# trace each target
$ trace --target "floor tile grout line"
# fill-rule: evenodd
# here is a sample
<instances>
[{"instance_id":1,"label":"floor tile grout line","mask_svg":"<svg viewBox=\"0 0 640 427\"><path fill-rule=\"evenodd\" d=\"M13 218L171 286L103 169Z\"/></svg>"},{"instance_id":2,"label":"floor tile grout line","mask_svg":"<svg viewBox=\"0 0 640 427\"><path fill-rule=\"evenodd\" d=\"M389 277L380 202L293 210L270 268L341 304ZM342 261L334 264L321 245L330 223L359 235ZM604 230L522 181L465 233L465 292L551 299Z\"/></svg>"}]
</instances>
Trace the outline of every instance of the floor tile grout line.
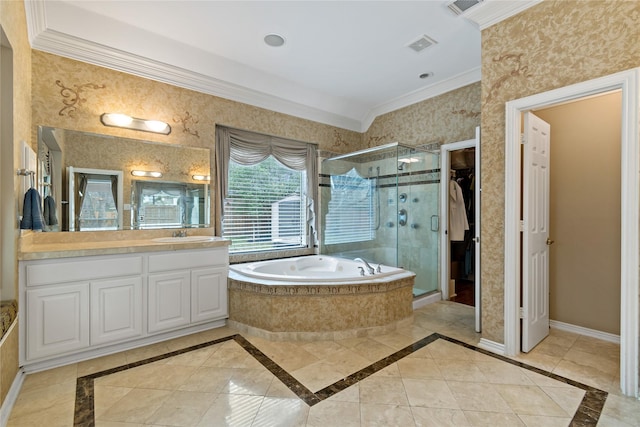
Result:
<instances>
[{"instance_id":1,"label":"floor tile grout line","mask_svg":"<svg viewBox=\"0 0 640 427\"><path fill-rule=\"evenodd\" d=\"M527 364L477 347L459 340L436 333L442 339L488 356L528 370L583 390L585 394L571 421L570 427L596 426L605 403L608 396L607 392L579 382Z\"/></svg>"},{"instance_id":2,"label":"floor tile grout line","mask_svg":"<svg viewBox=\"0 0 640 427\"><path fill-rule=\"evenodd\" d=\"M472 345L459 340L436 333L442 339L451 342L480 353L500 360L516 366L521 367L530 371L535 372L555 380L568 384L586 391L603 392L603 391L594 387L579 382L542 369L508 357L494 353L489 351Z\"/></svg>"},{"instance_id":3,"label":"floor tile grout line","mask_svg":"<svg viewBox=\"0 0 640 427\"><path fill-rule=\"evenodd\" d=\"M95 426L95 406L94 402L95 396L94 381L98 378L155 362L161 360L176 356L224 342L233 340L236 334L184 348L160 355L105 370L80 377L76 379L76 396L74 412L74 426L91 427Z\"/></svg>"},{"instance_id":4,"label":"floor tile grout line","mask_svg":"<svg viewBox=\"0 0 640 427\"><path fill-rule=\"evenodd\" d=\"M438 338L436 334L432 334L382 359L322 389L315 393L322 401L355 384L398 361L431 343Z\"/></svg>"},{"instance_id":5,"label":"floor tile grout line","mask_svg":"<svg viewBox=\"0 0 640 427\"><path fill-rule=\"evenodd\" d=\"M480 353L504 362L520 367L583 390L585 394L571 421L570 427L595 426L602 412L608 393L604 391L498 354L493 353L456 339L437 333L433 333L372 364L314 393L240 334L236 334L135 362L77 378L74 426L95 427L94 390L94 379L186 353L231 340L236 342L309 406L313 406L415 352L440 339Z\"/></svg>"},{"instance_id":6,"label":"floor tile grout line","mask_svg":"<svg viewBox=\"0 0 640 427\"><path fill-rule=\"evenodd\" d=\"M283 368L266 355L246 339L240 335L235 335L234 340L239 344L252 356L267 369L301 399L311 407L320 401L317 395L311 391Z\"/></svg>"},{"instance_id":7,"label":"floor tile grout line","mask_svg":"<svg viewBox=\"0 0 640 427\"><path fill-rule=\"evenodd\" d=\"M141 366L186 353L204 348L227 341L233 340L236 334L230 336L199 344L187 347L138 361L129 363L113 368L80 377L78 378L91 378L96 379L100 377L123 371L129 369Z\"/></svg>"}]
</instances>

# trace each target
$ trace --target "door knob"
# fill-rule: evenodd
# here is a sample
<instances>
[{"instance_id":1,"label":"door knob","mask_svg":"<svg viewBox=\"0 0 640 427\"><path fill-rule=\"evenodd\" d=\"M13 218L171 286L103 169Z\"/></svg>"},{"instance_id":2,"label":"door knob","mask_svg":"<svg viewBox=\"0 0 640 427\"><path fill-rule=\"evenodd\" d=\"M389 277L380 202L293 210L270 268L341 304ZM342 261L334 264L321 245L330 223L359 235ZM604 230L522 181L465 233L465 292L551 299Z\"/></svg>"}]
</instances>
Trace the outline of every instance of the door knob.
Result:
<instances>
[{"instance_id":1,"label":"door knob","mask_svg":"<svg viewBox=\"0 0 640 427\"><path fill-rule=\"evenodd\" d=\"M546 243L546 245L550 246L551 245L556 241L549 239L551 238L547 238Z\"/></svg>"}]
</instances>

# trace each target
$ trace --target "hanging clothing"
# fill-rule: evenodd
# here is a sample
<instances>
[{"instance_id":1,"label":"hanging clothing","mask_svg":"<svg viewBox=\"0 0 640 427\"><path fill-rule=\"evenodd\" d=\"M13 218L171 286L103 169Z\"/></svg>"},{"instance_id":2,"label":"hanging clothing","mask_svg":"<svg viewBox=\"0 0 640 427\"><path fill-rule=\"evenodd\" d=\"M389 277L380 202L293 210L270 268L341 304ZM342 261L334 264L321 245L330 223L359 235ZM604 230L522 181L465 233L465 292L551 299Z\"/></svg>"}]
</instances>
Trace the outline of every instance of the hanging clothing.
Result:
<instances>
[{"instance_id":1,"label":"hanging clothing","mask_svg":"<svg viewBox=\"0 0 640 427\"><path fill-rule=\"evenodd\" d=\"M20 225L20 229L24 229L43 230L44 222L41 206L41 196L35 188L30 188L25 194L23 206L23 216Z\"/></svg>"},{"instance_id":2,"label":"hanging clothing","mask_svg":"<svg viewBox=\"0 0 640 427\"><path fill-rule=\"evenodd\" d=\"M470 229L469 228L463 193L459 184L454 180L450 180L449 191L449 235L450 241L463 241L465 237L465 231Z\"/></svg>"},{"instance_id":3,"label":"hanging clothing","mask_svg":"<svg viewBox=\"0 0 640 427\"><path fill-rule=\"evenodd\" d=\"M50 226L57 225L58 221L56 215L56 207L54 198L51 196L46 196L44 200L44 221L46 225Z\"/></svg>"}]
</instances>

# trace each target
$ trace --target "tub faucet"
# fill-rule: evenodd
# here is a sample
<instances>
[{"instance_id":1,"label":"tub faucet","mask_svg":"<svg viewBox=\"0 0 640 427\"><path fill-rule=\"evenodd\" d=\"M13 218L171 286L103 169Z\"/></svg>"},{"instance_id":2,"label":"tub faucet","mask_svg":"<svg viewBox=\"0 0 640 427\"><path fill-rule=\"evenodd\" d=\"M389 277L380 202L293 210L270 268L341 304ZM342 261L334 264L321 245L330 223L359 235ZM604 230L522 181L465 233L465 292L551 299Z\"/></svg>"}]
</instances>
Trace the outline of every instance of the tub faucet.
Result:
<instances>
[{"instance_id":1,"label":"tub faucet","mask_svg":"<svg viewBox=\"0 0 640 427\"><path fill-rule=\"evenodd\" d=\"M355 258L354 261L359 262L361 262L365 264L367 270L371 275L375 274L375 269L365 260L361 258Z\"/></svg>"},{"instance_id":2,"label":"tub faucet","mask_svg":"<svg viewBox=\"0 0 640 427\"><path fill-rule=\"evenodd\" d=\"M187 231L185 230L181 230L179 231L174 231L173 233L173 237L187 237Z\"/></svg>"}]
</instances>

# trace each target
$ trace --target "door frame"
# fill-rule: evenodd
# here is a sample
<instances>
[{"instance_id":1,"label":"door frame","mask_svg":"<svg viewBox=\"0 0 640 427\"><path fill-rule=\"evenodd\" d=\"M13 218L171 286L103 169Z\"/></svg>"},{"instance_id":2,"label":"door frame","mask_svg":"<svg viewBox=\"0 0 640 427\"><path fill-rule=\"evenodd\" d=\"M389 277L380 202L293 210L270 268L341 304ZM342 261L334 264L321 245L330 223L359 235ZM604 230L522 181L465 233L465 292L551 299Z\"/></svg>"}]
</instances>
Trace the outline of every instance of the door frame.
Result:
<instances>
[{"instance_id":1,"label":"door frame","mask_svg":"<svg viewBox=\"0 0 640 427\"><path fill-rule=\"evenodd\" d=\"M521 335L520 324L521 265L520 234L521 170L521 116L523 112L550 106L614 90L622 90L621 150L621 315L620 356L620 384L622 392L628 396L638 397L639 365L638 350L639 342L639 248L640 240L639 231L640 209L638 193L640 189L639 177L640 169L638 157L639 153L640 81L640 67L512 101L506 102L505 182L505 203L504 292L504 353L509 356L518 355Z\"/></svg>"},{"instance_id":2,"label":"door frame","mask_svg":"<svg viewBox=\"0 0 640 427\"><path fill-rule=\"evenodd\" d=\"M475 148L475 180L476 186L475 191L475 217L476 247L475 270L474 284L475 290L475 328L476 332L481 332L481 301L480 294L481 290L479 253L480 219L480 196L481 192L480 183L480 156L479 127L476 130L476 138L447 144L441 145L440 202L440 245L441 249L440 286L443 301L449 299L450 257L449 235L447 234L448 228L449 196L449 181L448 172L451 163L450 158L450 152L468 148Z\"/></svg>"}]
</instances>

